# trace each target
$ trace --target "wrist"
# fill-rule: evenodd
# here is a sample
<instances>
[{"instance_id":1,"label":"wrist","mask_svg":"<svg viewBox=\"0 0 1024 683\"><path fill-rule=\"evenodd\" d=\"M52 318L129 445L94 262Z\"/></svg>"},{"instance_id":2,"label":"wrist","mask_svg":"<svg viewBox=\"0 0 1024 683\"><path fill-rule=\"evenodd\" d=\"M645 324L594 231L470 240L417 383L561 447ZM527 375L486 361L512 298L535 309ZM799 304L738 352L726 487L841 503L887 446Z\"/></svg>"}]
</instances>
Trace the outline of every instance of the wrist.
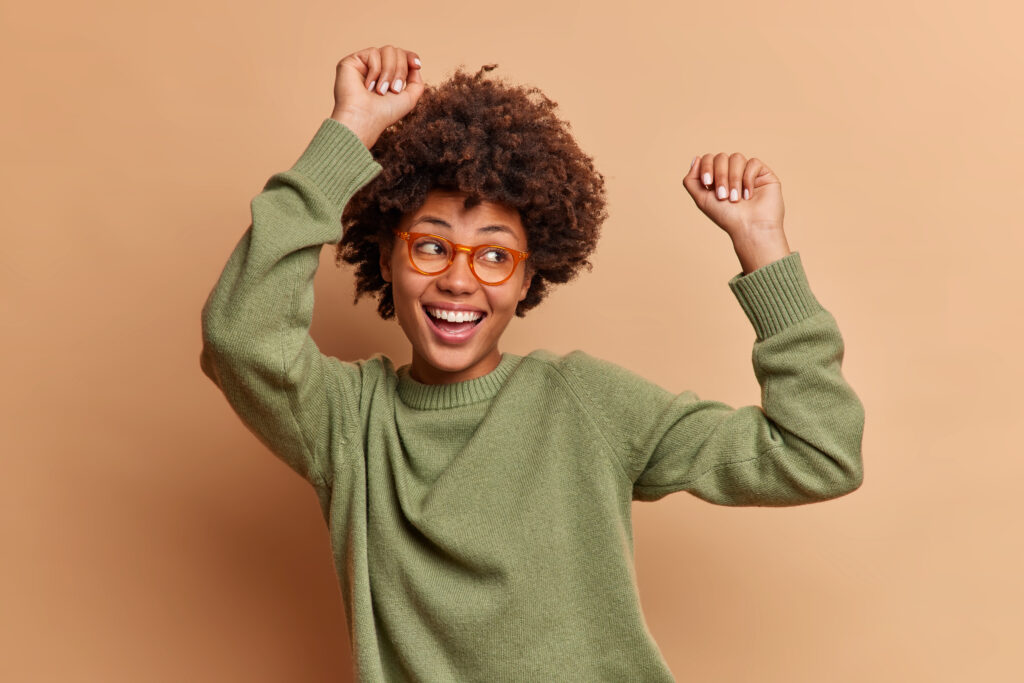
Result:
<instances>
[{"instance_id":1,"label":"wrist","mask_svg":"<svg viewBox=\"0 0 1024 683\"><path fill-rule=\"evenodd\" d=\"M350 129L362 142L369 150L374 145L379 135L371 126L367 124L363 118L348 112L339 112L335 111L330 118L340 123Z\"/></svg>"},{"instance_id":2,"label":"wrist","mask_svg":"<svg viewBox=\"0 0 1024 683\"><path fill-rule=\"evenodd\" d=\"M745 274L749 273L784 257L791 253L785 234L781 226L763 227L753 227L733 236L733 246Z\"/></svg>"}]
</instances>

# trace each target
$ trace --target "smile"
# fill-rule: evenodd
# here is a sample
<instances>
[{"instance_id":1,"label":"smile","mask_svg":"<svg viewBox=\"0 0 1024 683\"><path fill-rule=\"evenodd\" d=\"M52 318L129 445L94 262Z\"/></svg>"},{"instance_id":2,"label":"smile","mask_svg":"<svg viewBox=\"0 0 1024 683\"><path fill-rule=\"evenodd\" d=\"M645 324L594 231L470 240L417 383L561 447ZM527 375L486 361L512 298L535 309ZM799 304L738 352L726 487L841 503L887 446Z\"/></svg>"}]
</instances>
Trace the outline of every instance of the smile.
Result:
<instances>
[{"instance_id":1,"label":"smile","mask_svg":"<svg viewBox=\"0 0 1024 683\"><path fill-rule=\"evenodd\" d=\"M454 311L433 307L422 307L430 329L441 342L452 344L465 343L473 336L486 315L479 311Z\"/></svg>"},{"instance_id":2,"label":"smile","mask_svg":"<svg viewBox=\"0 0 1024 683\"><path fill-rule=\"evenodd\" d=\"M425 307L425 309L431 317L440 320L457 323L477 321L483 317L482 313L478 311L453 311L441 308L433 307Z\"/></svg>"}]
</instances>

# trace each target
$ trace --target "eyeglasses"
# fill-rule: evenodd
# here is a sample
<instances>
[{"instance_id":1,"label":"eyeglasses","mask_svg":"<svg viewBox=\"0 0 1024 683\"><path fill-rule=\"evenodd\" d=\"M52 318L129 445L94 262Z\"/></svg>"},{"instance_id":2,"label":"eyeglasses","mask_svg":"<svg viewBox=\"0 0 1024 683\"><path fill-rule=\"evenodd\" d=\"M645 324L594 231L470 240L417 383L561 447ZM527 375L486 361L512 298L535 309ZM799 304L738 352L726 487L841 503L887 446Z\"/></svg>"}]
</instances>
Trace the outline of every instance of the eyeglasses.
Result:
<instances>
[{"instance_id":1,"label":"eyeglasses","mask_svg":"<svg viewBox=\"0 0 1024 683\"><path fill-rule=\"evenodd\" d=\"M520 262L528 257L529 253L501 246L484 244L473 246L458 244L434 234L410 232L395 230L396 235L407 242L409 259L414 269L425 275L437 275L444 272L450 267L459 251L467 252L471 272L482 284L492 286L502 284L512 276Z\"/></svg>"}]
</instances>

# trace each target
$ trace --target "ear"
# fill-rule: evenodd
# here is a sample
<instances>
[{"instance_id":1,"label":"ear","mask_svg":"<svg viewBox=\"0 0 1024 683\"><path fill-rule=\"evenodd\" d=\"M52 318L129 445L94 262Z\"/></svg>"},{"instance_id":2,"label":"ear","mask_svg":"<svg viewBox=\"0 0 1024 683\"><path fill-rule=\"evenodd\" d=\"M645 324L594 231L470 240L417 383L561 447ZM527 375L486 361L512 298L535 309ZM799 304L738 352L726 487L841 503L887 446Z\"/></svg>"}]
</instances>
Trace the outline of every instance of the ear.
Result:
<instances>
[{"instance_id":1,"label":"ear","mask_svg":"<svg viewBox=\"0 0 1024 683\"><path fill-rule=\"evenodd\" d=\"M392 281L392 275L390 263L391 249L386 245L381 245L380 252L380 260L379 264L382 277L386 282L391 283Z\"/></svg>"}]
</instances>

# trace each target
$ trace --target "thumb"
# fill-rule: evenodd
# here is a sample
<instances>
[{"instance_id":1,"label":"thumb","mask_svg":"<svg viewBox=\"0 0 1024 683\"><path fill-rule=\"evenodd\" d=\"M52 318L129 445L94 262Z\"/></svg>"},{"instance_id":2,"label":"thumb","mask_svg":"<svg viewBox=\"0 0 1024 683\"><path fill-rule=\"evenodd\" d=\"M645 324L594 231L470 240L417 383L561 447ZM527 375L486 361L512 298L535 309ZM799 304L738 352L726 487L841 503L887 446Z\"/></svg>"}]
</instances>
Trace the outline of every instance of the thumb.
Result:
<instances>
[{"instance_id":1,"label":"thumb","mask_svg":"<svg viewBox=\"0 0 1024 683\"><path fill-rule=\"evenodd\" d=\"M424 92L425 87L421 80L409 81L403 91L411 100L413 107Z\"/></svg>"},{"instance_id":2,"label":"thumb","mask_svg":"<svg viewBox=\"0 0 1024 683\"><path fill-rule=\"evenodd\" d=\"M409 71L406 85L404 92L408 94L412 101L410 106L414 106L424 92L425 86L421 74L421 68L414 68Z\"/></svg>"},{"instance_id":3,"label":"thumb","mask_svg":"<svg viewBox=\"0 0 1024 683\"><path fill-rule=\"evenodd\" d=\"M400 93L388 93L387 98L393 98L395 116L395 120L403 118L413 110L424 91L425 87L420 79L414 80L410 79Z\"/></svg>"},{"instance_id":4,"label":"thumb","mask_svg":"<svg viewBox=\"0 0 1024 683\"><path fill-rule=\"evenodd\" d=\"M682 181L685 188L694 200L699 205L698 197L703 193L708 191L701 182L699 177L700 167L699 160L701 155L696 155L691 163L691 166L687 174Z\"/></svg>"}]
</instances>

